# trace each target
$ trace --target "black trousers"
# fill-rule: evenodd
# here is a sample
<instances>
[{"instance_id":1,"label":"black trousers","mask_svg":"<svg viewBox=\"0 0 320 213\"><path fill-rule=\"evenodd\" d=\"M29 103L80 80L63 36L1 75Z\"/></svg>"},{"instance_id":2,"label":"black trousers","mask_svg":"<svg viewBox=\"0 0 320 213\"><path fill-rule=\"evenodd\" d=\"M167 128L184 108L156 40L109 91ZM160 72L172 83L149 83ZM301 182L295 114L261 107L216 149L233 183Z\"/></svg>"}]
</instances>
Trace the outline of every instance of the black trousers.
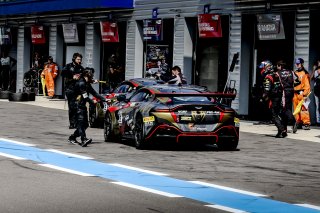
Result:
<instances>
[{"instance_id":1,"label":"black trousers","mask_svg":"<svg viewBox=\"0 0 320 213\"><path fill-rule=\"evenodd\" d=\"M74 136L77 137L81 137L81 141L83 141L86 137L86 129L87 129L89 125L88 124L88 115L86 107L77 107L76 116L76 129L74 133Z\"/></svg>"},{"instance_id":2,"label":"black trousers","mask_svg":"<svg viewBox=\"0 0 320 213\"><path fill-rule=\"evenodd\" d=\"M8 89L10 74L10 70L2 69L4 70L0 70L0 86L2 90L6 90Z\"/></svg>"},{"instance_id":3,"label":"black trousers","mask_svg":"<svg viewBox=\"0 0 320 213\"><path fill-rule=\"evenodd\" d=\"M283 114L282 116L283 120L283 124L286 129L287 127L287 125L291 123L292 124L294 124L295 120L294 116L293 115L292 108L294 92L293 90L291 91L285 91L283 103L284 103L283 110Z\"/></svg>"},{"instance_id":4,"label":"black trousers","mask_svg":"<svg viewBox=\"0 0 320 213\"><path fill-rule=\"evenodd\" d=\"M272 106L271 104L271 109L272 119L274 123L278 130L278 132L282 132L282 131L286 130L287 127L285 125L283 120L284 115L283 110L282 98L280 95L279 97L275 97L271 98Z\"/></svg>"},{"instance_id":5,"label":"black trousers","mask_svg":"<svg viewBox=\"0 0 320 213\"><path fill-rule=\"evenodd\" d=\"M74 126L76 125L76 121L77 107L76 98L73 91L69 89L66 90L66 95L68 103L68 108L69 122L70 126Z\"/></svg>"}]
</instances>

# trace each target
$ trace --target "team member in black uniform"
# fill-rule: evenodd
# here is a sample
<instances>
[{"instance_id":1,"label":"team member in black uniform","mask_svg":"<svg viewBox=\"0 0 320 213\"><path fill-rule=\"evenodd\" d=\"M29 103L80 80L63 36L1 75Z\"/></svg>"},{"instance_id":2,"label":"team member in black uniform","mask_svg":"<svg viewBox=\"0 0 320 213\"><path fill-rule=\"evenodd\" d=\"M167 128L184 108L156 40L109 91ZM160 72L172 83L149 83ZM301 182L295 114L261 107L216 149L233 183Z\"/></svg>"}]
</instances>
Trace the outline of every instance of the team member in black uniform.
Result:
<instances>
[{"instance_id":1,"label":"team member in black uniform","mask_svg":"<svg viewBox=\"0 0 320 213\"><path fill-rule=\"evenodd\" d=\"M263 98L264 100L269 102L269 106L271 110L272 115L272 119L276 126L278 130L278 132L276 136L278 138L283 138L287 136L287 132L286 128L283 123L283 108L282 101L283 89L280 80L279 76L274 70L272 63L269 61L262 61L259 67L262 70L261 73L264 78L263 83L263 90L264 88Z\"/></svg>"},{"instance_id":2,"label":"team member in black uniform","mask_svg":"<svg viewBox=\"0 0 320 213\"><path fill-rule=\"evenodd\" d=\"M69 119L69 124L70 122L69 128L72 129L76 128L75 122L76 123L75 117L76 115L76 102L74 92L75 83L79 80L82 73L83 73L84 69L81 65L82 59L82 55L79 53L73 53L72 63L67 64L62 70L62 71L61 75L64 77L65 81L65 93L68 101Z\"/></svg>"},{"instance_id":3,"label":"team member in black uniform","mask_svg":"<svg viewBox=\"0 0 320 213\"><path fill-rule=\"evenodd\" d=\"M292 113L292 100L294 96L294 87L300 84L301 83L297 75L291 70L289 70L285 69L286 63L281 60L277 62L277 73L276 73L279 77L280 82L283 89L282 103L283 107L283 113L282 118L285 129L287 129L288 122L292 122L293 124L293 133L296 133L297 129L297 125L295 125L295 119Z\"/></svg>"},{"instance_id":4,"label":"team member in black uniform","mask_svg":"<svg viewBox=\"0 0 320 213\"><path fill-rule=\"evenodd\" d=\"M73 92L75 101L76 109L76 129L74 133L69 137L68 141L73 144L78 143L76 139L77 137L81 137L81 141L80 145L84 147L88 145L88 144L92 142L92 139L88 139L86 136L86 130L88 127L88 116L86 103L92 101L89 97L89 93L90 94L104 102L106 101L104 97L99 94L92 88L91 83L93 83L94 82L93 77L94 70L91 68L86 68L83 72L78 81L75 83Z\"/></svg>"}]
</instances>

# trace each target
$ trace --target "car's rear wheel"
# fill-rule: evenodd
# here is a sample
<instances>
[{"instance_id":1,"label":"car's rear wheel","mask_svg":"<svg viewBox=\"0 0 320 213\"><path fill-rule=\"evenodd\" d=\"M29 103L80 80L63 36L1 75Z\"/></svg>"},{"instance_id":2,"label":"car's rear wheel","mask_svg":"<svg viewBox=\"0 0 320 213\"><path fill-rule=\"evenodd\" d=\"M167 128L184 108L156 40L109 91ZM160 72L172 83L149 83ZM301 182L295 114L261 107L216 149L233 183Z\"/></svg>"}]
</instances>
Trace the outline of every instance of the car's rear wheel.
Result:
<instances>
[{"instance_id":1,"label":"car's rear wheel","mask_svg":"<svg viewBox=\"0 0 320 213\"><path fill-rule=\"evenodd\" d=\"M115 140L114 130L113 128L111 114L109 113L107 113L105 117L104 128L104 136L105 142L110 142Z\"/></svg>"},{"instance_id":2,"label":"car's rear wheel","mask_svg":"<svg viewBox=\"0 0 320 213\"><path fill-rule=\"evenodd\" d=\"M139 116L136 121L135 125L134 134L135 145L136 149L144 149L146 145L145 144L144 126L144 125L141 117Z\"/></svg>"}]
</instances>

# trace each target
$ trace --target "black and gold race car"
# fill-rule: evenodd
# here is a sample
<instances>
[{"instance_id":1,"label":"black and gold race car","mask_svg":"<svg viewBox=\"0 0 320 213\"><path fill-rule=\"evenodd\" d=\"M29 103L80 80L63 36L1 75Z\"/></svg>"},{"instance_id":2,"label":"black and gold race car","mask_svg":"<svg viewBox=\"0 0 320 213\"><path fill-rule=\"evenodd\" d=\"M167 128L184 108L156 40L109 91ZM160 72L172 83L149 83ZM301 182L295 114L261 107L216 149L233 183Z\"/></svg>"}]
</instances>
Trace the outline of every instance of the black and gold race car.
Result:
<instances>
[{"instance_id":1,"label":"black and gold race car","mask_svg":"<svg viewBox=\"0 0 320 213\"><path fill-rule=\"evenodd\" d=\"M177 143L196 141L203 143L215 145L222 149L233 150L237 149L239 137L239 121L236 111L229 106L222 104L222 99L234 99L236 94L209 93L199 87L183 86L156 85L152 87L144 87L140 89L133 95L129 99L122 95L118 96L118 102L109 108L105 116L104 135L106 141L114 141L122 138L133 139L137 149L142 149L147 145L155 141L173 141Z\"/></svg>"},{"instance_id":2,"label":"black and gold race car","mask_svg":"<svg viewBox=\"0 0 320 213\"><path fill-rule=\"evenodd\" d=\"M103 94L104 97L108 100L107 104L110 105L115 99L116 101L116 96L120 94L126 94L127 98L128 98L138 89L144 86L151 86L159 84L164 84L164 82L159 80L148 78L136 78L134 79L126 80L120 83L114 90L107 94ZM104 112L104 108L103 103L99 102L101 101L94 97L92 97L93 102L89 105L88 114L89 126L94 128L95 127L103 127Z\"/></svg>"}]
</instances>

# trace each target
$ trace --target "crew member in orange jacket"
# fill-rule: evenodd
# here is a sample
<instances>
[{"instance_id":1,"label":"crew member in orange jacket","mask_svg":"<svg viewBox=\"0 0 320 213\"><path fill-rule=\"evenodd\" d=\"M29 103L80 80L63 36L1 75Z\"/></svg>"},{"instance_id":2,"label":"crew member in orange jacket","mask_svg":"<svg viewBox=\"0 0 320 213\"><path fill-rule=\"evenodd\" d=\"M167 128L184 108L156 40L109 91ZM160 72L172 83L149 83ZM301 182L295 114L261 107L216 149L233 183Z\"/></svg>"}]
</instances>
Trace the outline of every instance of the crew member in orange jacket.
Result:
<instances>
[{"instance_id":1,"label":"crew member in orange jacket","mask_svg":"<svg viewBox=\"0 0 320 213\"><path fill-rule=\"evenodd\" d=\"M304 61L302 58L298 58L295 62L297 69L295 73L298 77L301 83L301 84L298 85L294 87L294 91L293 104L294 110L295 110L299 102L304 98L306 99L308 95L310 92L310 80L308 72L305 69L303 65ZM303 129L308 130L310 130L310 117L308 109L303 106L302 107L300 113L296 114L295 117L296 121L296 125L298 125L299 129L303 124Z\"/></svg>"},{"instance_id":2,"label":"crew member in orange jacket","mask_svg":"<svg viewBox=\"0 0 320 213\"><path fill-rule=\"evenodd\" d=\"M56 63L54 62L53 61L53 57L51 56L48 57L48 61L45 65L40 77L45 79L45 85L47 89L47 91L49 98L53 98L54 94L54 81L58 74L58 67ZM45 92L44 93L45 95Z\"/></svg>"}]
</instances>

